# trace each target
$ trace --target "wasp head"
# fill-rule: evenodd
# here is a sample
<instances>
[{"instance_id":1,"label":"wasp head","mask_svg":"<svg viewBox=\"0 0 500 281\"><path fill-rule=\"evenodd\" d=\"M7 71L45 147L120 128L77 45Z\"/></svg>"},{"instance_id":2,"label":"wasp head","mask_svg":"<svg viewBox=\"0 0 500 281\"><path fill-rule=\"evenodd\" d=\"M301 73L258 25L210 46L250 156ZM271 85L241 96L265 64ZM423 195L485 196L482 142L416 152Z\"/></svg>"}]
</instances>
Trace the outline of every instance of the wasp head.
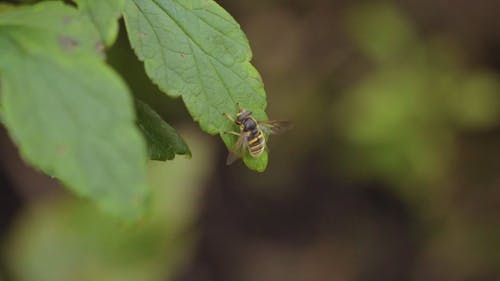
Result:
<instances>
[{"instance_id":1,"label":"wasp head","mask_svg":"<svg viewBox=\"0 0 500 281\"><path fill-rule=\"evenodd\" d=\"M252 112L244 109L242 109L237 115L237 116L236 120L239 125L244 124L246 119L248 119L252 114Z\"/></svg>"}]
</instances>

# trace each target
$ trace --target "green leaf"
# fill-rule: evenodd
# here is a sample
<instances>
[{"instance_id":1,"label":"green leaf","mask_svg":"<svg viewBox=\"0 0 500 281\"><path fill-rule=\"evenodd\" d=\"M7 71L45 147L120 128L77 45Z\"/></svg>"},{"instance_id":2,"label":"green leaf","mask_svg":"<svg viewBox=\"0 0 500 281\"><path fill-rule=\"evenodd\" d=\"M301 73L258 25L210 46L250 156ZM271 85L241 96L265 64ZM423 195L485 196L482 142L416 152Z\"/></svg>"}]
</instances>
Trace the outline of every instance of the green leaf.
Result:
<instances>
[{"instance_id":1,"label":"green leaf","mask_svg":"<svg viewBox=\"0 0 500 281\"><path fill-rule=\"evenodd\" d=\"M97 28L100 34L100 35L106 46L111 46L114 42L116 40L119 28L118 20L121 15L124 3L124 0L75 0L80 10L87 14L88 16Z\"/></svg>"},{"instance_id":2,"label":"green leaf","mask_svg":"<svg viewBox=\"0 0 500 281\"><path fill-rule=\"evenodd\" d=\"M58 53L62 52L69 55L75 55L88 54L104 58L101 40L99 34L88 17L74 8L59 2L42 2L36 5L14 6L0 14L0 28L2 28L3 33L8 32L12 33L15 29L22 30L21 34L15 34L16 38L23 37L22 40L17 41L18 46L15 48L20 48L45 55L48 52Z\"/></svg>"},{"instance_id":3,"label":"green leaf","mask_svg":"<svg viewBox=\"0 0 500 281\"><path fill-rule=\"evenodd\" d=\"M224 131L237 130L236 126L224 116L223 111L235 115L238 101L244 108L252 111L257 119L268 119L265 113L266 97L261 78L257 71L251 64L251 51L247 40L238 23L222 8L212 0L177 1L173 0L126 0L124 16L130 42L140 60L144 61L147 74L164 92L173 97L182 97L193 119L199 122L202 129L211 134L220 134L229 149L235 141L234 137L223 133ZM267 153L257 159L252 159L249 155L245 155L245 162L249 168L260 171L264 170L267 164Z\"/></svg>"},{"instance_id":4,"label":"green leaf","mask_svg":"<svg viewBox=\"0 0 500 281\"><path fill-rule=\"evenodd\" d=\"M133 106L127 87L116 73L103 62L101 58L84 50L78 53L70 52L57 40L61 31L60 27L50 26L48 22L59 23L52 18L55 15L64 16L64 11L69 11L67 18L74 14L69 7L51 2L37 5L13 11L17 16L27 18L32 15L45 22L38 27L20 26L8 11L0 15L0 87L4 122L24 159L46 173L59 179L70 189L78 194L95 200L105 209L120 216L133 219L141 214L148 191L145 181L147 155L144 142L135 124ZM86 30L75 30L70 34L76 41L85 40ZM9 24L8 18L12 19L14 23Z\"/></svg>"},{"instance_id":5,"label":"green leaf","mask_svg":"<svg viewBox=\"0 0 500 281\"><path fill-rule=\"evenodd\" d=\"M151 108L143 102L136 100L137 120L138 126L141 130L148 144L149 157L153 160L160 160L162 161L174 159L175 155L186 155L191 156L191 153L187 145L181 137L177 133L173 127L172 127L166 122Z\"/></svg>"},{"instance_id":6,"label":"green leaf","mask_svg":"<svg viewBox=\"0 0 500 281\"><path fill-rule=\"evenodd\" d=\"M445 105L450 112L449 115L460 127L472 129L481 129L494 127L498 122L500 115L498 110L500 107L500 99L497 97L500 92L500 83L498 79L494 74L486 72L473 72L464 77L457 77L453 84L457 88L447 92L449 102ZM445 85L449 88L451 85Z\"/></svg>"}]
</instances>

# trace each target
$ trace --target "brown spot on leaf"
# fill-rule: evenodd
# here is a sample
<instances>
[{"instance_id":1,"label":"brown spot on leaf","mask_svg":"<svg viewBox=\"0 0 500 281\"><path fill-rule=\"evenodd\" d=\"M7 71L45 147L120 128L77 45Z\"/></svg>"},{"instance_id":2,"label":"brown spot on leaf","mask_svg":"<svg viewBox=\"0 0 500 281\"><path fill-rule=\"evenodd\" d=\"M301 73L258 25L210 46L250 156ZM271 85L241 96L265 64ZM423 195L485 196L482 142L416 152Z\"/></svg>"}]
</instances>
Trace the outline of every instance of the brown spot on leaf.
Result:
<instances>
[{"instance_id":1,"label":"brown spot on leaf","mask_svg":"<svg viewBox=\"0 0 500 281\"><path fill-rule=\"evenodd\" d=\"M60 36L59 37L59 43L61 47L63 50L67 50L69 51L73 49L80 44L79 43L77 40L67 36L62 35Z\"/></svg>"},{"instance_id":2,"label":"brown spot on leaf","mask_svg":"<svg viewBox=\"0 0 500 281\"><path fill-rule=\"evenodd\" d=\"M72 18L70 17L64 17L63 19L63 23L66 25L70 24L72 22Z\"/></svg>"},{"instance_id":3,"label":"brown spot on leaf","mask_svg":"<svg viewBox=\"0 0 500 281\"><path fill-rule=\"evenodd\" d=\"M139 38L142 39L144 39L145 38L147 34L143 32L140 32L139 34Z\"/></svg>"},{"instance_id":4,"label":"brown spot on leaf","mask_svg":"<svg viewBox=\"0 0 500 281\"><path fill-rule=\"evenodd\" d=\"M58 145L56 149L56 152L58 156L62 156L66 154L67 150L67 146L65 145Z\"/></svg>"},{"instance_id":5,"label":"brown spot on leaf","mask_svg":"<svg viewBox=\"0 0 500 281\"><path fill-rule=\"evenodd\" d=\"M182 52L180 55L181 58L184 58L185 56Z\"/></svg>"},{"instance_id":6,"label":"brown spot on leaf","mask_svg":"<svg viewBox=\"0 0 500 281\"><path fill-rule=\"evenodd\" d=\"M104 54L105 48L105 46L103 42L98 42L95 47L97 52L101 54Z\"/></svg>"}]
</instances>

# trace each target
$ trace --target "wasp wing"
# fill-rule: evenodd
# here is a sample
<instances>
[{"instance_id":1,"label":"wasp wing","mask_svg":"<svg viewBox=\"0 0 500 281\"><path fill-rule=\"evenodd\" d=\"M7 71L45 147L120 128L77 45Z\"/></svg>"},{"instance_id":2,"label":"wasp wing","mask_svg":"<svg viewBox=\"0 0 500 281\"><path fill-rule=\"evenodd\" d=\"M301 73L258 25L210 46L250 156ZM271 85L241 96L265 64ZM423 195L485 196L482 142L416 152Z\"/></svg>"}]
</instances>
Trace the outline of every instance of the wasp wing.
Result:
<instances>
[{"instance_id":1,"label":"wasp wing","mask_svg":"<svg viewBox=\"0 0 500 281\"><path fill-rule=\"evenodd\" d=\"M236 142L231 149L227 157L226 164L230 165L243 156L246 151L247 147L247 142L246 135L242 132L239 136Z\"/></svg>"},{"instance_id":2,"label":"wasp wing","mask_svg":"<svg viewBox=\"0 0 500 281\"><path fill-rule=\"evenodd\" d=\"M291 129L293 127L292 123L288 121L269 120L265 120L263 121L259 121L258 123L264 132L265 133L269 135L270 134L280 134Z\"/></svg>"}]
</instances>

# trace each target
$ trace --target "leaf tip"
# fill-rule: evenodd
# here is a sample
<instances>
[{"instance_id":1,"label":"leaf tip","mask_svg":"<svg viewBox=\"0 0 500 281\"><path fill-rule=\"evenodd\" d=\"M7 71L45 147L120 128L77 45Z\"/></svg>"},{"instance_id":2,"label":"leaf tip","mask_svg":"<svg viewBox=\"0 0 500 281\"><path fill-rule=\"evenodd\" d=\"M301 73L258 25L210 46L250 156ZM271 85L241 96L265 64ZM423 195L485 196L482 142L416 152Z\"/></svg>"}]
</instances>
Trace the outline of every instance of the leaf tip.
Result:
<instances>
[{"instance_id":1,"label":"leaf tip","mask_svg":"<svg viewBox=\"0 0 500 281\"><path fill-rule=\"evenodd\" d=\"M261 173L265 171L267 167L268 163L268 152L264 150L264 153L260 156L256 158L252 157L247 153L243 159L243 161L248 168L254 171Z\"/></svg>"}]
</instances>

